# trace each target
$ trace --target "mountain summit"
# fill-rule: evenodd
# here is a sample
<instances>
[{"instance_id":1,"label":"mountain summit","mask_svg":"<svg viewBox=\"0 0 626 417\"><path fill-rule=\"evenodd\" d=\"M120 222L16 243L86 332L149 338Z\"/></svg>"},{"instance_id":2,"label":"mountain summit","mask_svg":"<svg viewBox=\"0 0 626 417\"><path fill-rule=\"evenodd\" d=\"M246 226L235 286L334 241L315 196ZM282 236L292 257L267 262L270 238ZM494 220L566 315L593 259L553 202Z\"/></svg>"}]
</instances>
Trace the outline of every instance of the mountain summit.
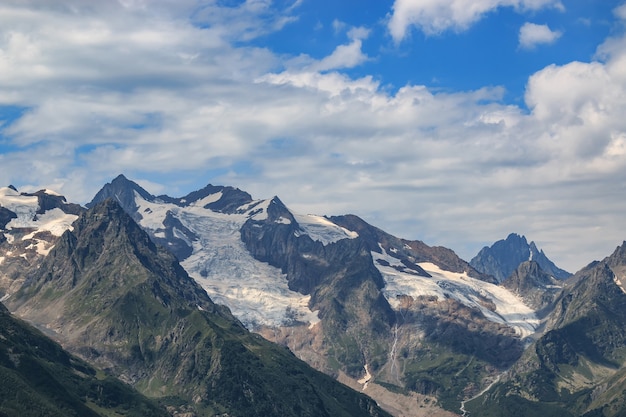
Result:
<instances>
[{"instance_id":1,"label":"mountain summit","mask_svg":"<svg viewBox=\"0 0 626 417\"><path fill-rule=\"evenodd\" d=\"M543 271L560 280L570 277L570 273L559 268L546 256L543 250L539 250L534 242L528 243L525 236L512 233L504 240L500 240L496 242L490 247L485 247L470 261L470 265L479 271L494 276L500 283L507 278L516 270L520 264L526 261L535 261Z\"/></svg>"}]
</instances>

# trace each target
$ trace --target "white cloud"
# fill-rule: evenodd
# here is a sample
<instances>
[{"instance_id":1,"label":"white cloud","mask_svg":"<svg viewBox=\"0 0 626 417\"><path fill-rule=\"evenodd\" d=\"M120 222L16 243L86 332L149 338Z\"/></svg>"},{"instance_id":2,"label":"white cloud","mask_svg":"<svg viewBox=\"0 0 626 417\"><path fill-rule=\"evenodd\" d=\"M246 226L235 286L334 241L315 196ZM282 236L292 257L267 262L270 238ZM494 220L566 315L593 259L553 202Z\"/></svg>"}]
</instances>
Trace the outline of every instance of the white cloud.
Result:
<instances>
[{"instance_id":1,"label":"white cloud","mask_svg":"<svg viewBox=\"0 0 626 417\"><path fill-rule=\"evenodd\" d=\"M127 2L129 10L114 2L72 1L67 8L43 0L23 9L24 1L5 2L0 11L0 103L28 108L25 115L2 132L13 148L0 155L0 183L31 187L54 185L71 199L87 202L103 184L120 173L160 186L160 192L187 192L211 182L237 186L260 198L276 195L303 213L338 214L353 212L396 235L454 248L468 259L483 246L516 231L536 241L563 267L572 268L609 253L623 240L624 186L626 182L626 39L609 39L599 50L598 61L549 66L530 77L525 98L530 114L517 106L501 104L502 88L488 88L452 94L412 84L390 92L372 76L354 78L334 70L358 65L367 59L361 45L370 33L364 28L349 29L347 42L319 61L304 56L298 66L264 48L241 46L241 39L259 32L251 23L270 20L268 27L279 27L287 15L262 3L197 16L207 25L188 20L190 5L183 2L159 2L142 10L140 2ZM515 7L540 8L555 2L513 3ZM478 10L490 10L505 3L476 2ZM248 23L228 26L240 12Z\"/></svg>"},{"instance_id":2,"label":"white cloud","mask_svg":"<svg viewBox=\"0 0 626 417\"><path fill-rule=\"evenodd\" d=\"M395 0L392 13L388 22L388 28L393 39L398 42L402 41L407 35L409 29L414 26L428 35L436 35L448 30L463 31L478 21L485 15L501 7L513 7L518 10L537 10L549 7L564 9L560 0Z\"/></svg>"},{"instance_id":3,"label":"white cloud","mask_svg":"<svg viewBox=\"0 0 626 417\"><path fill-rule=\"evenodd\" d=\"M348 32L348 36L351 41L349 44L340 45L328 56L317 62L310 65L308 69L311 71L324 71L356 67L368 60L368 56L362 52L362 40L366 39L369 35L369 30L365 28L360 27L356 28L351 28Z\"/></svg>"},{"instance_id":4,"label":"white cloud","mask_svg":"<svg viewBox=\"0 0 626 417\"><path fill-rule=\"evenodd\" d=\"M619 18L623 20L626 20L626 3L619 6L614 9L614 14Z\"/></svg>"},{"instance_id":5,"label":"white cloud","mask_svg":"<svg viewBox=\"0 0 626 417\"><path fill-rule=\"evenodd\" d=\"M370 59L362 50L363 40L367 39L370 33L369 29L362 27L353 27L347 30L347 35L350 41L346 44L338 45L331 54L321 59L316 60L307 55L303 54L286 62L286 66L297 71L315 72L353 68L362 64ZM335 20L333 23L335 30L345 30L347 26Z\"/></svg>"},{"instance_id":6,"label":"white cloud","mask_svg":"<svg viewBox=\"0 0 626 417\"><path fill-rule=\"evenodd\" d=\"M532 49L536 46L542 44L549 44L553 43L563 35L560 31L553 31L546 25L541 25L527 22L520 28L519 35L519 44L522 49Z\"/></svg>"}]
</instances>

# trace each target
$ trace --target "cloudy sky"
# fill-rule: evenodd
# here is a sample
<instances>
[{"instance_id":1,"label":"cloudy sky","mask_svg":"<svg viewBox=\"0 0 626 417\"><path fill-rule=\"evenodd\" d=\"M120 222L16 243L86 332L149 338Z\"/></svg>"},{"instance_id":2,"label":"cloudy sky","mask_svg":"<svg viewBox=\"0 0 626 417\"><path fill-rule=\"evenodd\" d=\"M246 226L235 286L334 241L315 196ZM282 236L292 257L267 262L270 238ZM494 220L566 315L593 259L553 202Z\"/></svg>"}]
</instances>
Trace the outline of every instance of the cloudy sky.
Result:
<instances>
[{"instance_id":1,"label":"cloudy sky","mask_svg":"<svg viewBox=\"0 0 626 417\"><path fill-rule=\"evenodd\" d=\"M537 243L561 267L575 271L590 261L609 255L626 237L626 4L621 0L138 0L3 0L0 8L0 185L13 184L24 192L49 187L78 202L87 203L102 185L122 172L156 194L182 196L209 183L236 186L261 199L278 195L288 206L301 213L330 214L353 213L397 236L449 247L468 260L483 247L516 231Z\"/></svg>"}]
</instances>

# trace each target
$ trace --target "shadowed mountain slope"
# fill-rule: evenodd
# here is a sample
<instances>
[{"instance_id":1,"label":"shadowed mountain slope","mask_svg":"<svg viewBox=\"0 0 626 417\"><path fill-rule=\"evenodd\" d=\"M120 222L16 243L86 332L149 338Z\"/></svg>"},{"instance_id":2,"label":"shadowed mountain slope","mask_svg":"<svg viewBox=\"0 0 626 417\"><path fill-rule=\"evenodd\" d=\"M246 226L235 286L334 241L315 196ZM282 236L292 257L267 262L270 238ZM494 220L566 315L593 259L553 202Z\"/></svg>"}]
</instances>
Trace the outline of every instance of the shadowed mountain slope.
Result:
<instances>
[{"instance_id":1,"label":"shadowed mountain slope","mask_svg":"<svg viewBox=\"0 0 626 417\"><path fill-rule=\"evenodd\" d=\"M86 363L63 350L60 346L30 326L11 316L4 306L0 304L0 416L31 417L39 416L58 417L90 417L120 415L131 417L165 417L169 415L166 410L141 395L129 386L113 378L98 374L96 370Z\"/></svg>"}]
</instances>

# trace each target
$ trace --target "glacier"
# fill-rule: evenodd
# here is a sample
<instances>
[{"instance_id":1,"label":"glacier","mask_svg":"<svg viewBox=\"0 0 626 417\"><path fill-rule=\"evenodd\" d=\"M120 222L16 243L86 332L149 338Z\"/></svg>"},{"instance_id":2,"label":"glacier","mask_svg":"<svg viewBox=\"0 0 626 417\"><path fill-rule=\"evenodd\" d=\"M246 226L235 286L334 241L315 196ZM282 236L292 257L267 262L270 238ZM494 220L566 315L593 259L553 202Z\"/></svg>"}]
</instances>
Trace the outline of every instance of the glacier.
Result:
<instances>
[{"instance_id":1,"label":"glacier","mask_svg":"<svg viewBox=\"0 0 626 417\"><path fill-rule=\"evenodd\" d=\"M310 297L288 289L287 277L277 268L253 258L241 240L240 229L248 219L261 220L267 219L267 208L272 200L258 200L241 207L241 214L226 214L213 211L204 207L212 202L218 201L221 197L221 193L215 193L182 207L173 203L166 203L159 201L151 202L144 199L136 192L135 202L142 217L140 224L154 235L164 234L165 227L163 223L168 212L175 217L198 238L192 242L181 232L177 237L184 238L192 248L192 254L180 262L184 269L204 288L215 303L226 305L237 318L250 330L260 326L269 326L274 327L298 323L308 323L311 327L320 321L317 313L308 308Z\"/></svg>"}]
</instances>

